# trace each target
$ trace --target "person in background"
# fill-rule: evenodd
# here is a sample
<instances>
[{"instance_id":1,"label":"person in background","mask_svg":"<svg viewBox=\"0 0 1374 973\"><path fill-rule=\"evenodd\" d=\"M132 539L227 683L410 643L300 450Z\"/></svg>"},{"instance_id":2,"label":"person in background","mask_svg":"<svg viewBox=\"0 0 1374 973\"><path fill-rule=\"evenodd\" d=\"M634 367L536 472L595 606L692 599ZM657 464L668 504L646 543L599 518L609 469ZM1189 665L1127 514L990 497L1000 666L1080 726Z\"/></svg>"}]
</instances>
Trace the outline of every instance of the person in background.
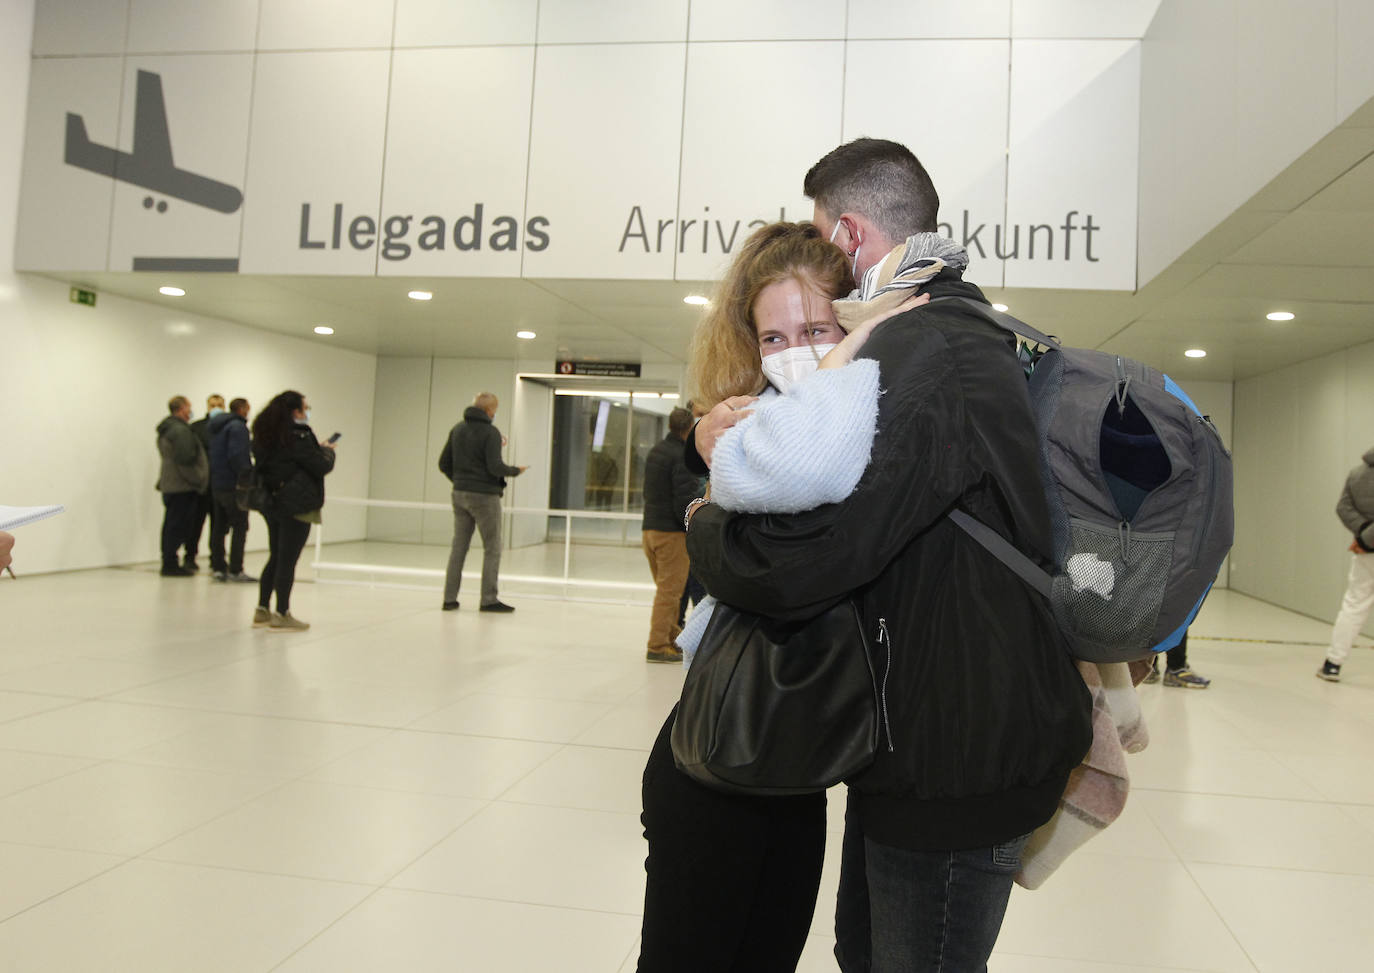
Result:
<instances>
[{"instance_id":1,"label":"person in background","mask_svg":"<svg viewBox=\"0 0 1374 973\"><path fill-rule=\"evenodd\" d=\"M650 662L681 662L683 653L673 644L681 630L679 606L690 573L684 518L687 505L698 493L699 479L686 468L683 445L693 423L691 412L675 407L668 416L668 435L651 449L646 459L643 486L642 546L656 587L647 644L646 660Z\"/></svg>"},{"instance_id":2,"label":"person in background","mask_svg":"<svg viewBox=\"0 0 1374 973\"><path fill-rule=\"evenodd\" d=\"M191 429L188 420L191 413L189 399L179 395L171 398L168 403L169 415L157 425L157 444L161 461L157 489L161 492L164 506L164 515L161 534L162 577L187 577L195 574L193 541L191 534L199 497L209 483L208 457L200 440ZM185 562L178 563L179 550L185 548Z\"/></svg>"},{"instance_id":3,"label":"person in background","mask_svg":"<svg viewBox=\"0 0 1374 973\"><path fill-rule=\"evenodd\" d=\"M677 623L679 630L684 624L689 604L694 605L700 603L706 595L705 587L691 574L689 562L689 571L679 603ZM705 415L705 411L699 408L695 402L689 400L685 408L691 413L693 422L697 421ZM703 494L706 488L706 477L697 477L698 483L698 489L692 496L698 496Z\"/></svg>"},{"instance_id":4,"label":"person in background","mask_svg":"<svg viewBox=\"0 0 1374 973\"><path fill-rule=\"evenodd\" d=\"M1183 688L1206 689L1210 684L1211 680L1192 671L1187 662L1187 631L1177 645L1167 651L1167 663L1162 679L1164 686ZM1143 681L1150 684L1159 683L1161 679L1158 653L1152 658L1150 671L1145 677Z\"/></svg>"},{"instance_id":5,"label":"person in background","mask_svg":"<svg viewBox=\"0 0 1374 973\"><path fill-rule=\"evenodd\" d=\"M475 526L480 533L484 550L479 611L509 613L515 609L498 598L498 576L501 552L501 501L508 477L518 476L529 467L507 465L500 456L504 438L492 423L499 403L497 397L489 392L481 392L465 410L463 419L451 429L439 459L439 468L453 485L454 534L445 580L442 611L457 610L462 570Z\"/></svg>"},{"instance_id":6,"label":"person in background","mask_svg":"<svg viewBox=\"0 0 1374 973\"><path fill-rule=\"evenodd\" d=\"M1348 549L1351 553L1348 580L1341 607L1333 627L1325 660L1315 675L1329 682L1340 682L1342 667L1374 604L1374 447L1364 453L1361 464L1350 471L1336 507L1337 515L1353 537Z\"/></svg>"},{"instance_id":7,"label":"person in background","mask_svg":"<svg viewBox=\"0 0 1374 973\"><path fill-rule=\"evenodd\" d=\"M191 528L190 539L185 566L193 571L198 571L197 558L200 540L207 518L210 520L212 537L215 529L216 513L214 508L212 488L207 481L205 489L198 495L196 507ZM208 456L211 443L211 433L209 425L212 420L225 412L225 399L216 393L207 397L207 411L205 416L189 424Z\"/></svg>"},{"instance_id":8,"label":"person in background","mask_svg":"<svg viewBox=\"0 0 1374 973\"><path fill-rule=\"evenodd\" d=\"M308 537L311 525L321 522L321 513L325 498L324 478L335 466L336 453L333 443L319 443L309 425L309 407L303 394L289 389L275 396L252 423L252 454L270 497L262 513L268 525L269 557L259 581L259 603L253 618L253 627L285 632L307 631L309 624L294 617L289 610L296 565ZM275 591L276 612L270 610L270 600Z\"/></svg>"},{"instance_id":9,"label":"person in background","mask_svg":"<svg viewBox=\"0 0 1374 973\"><path fill-rule=\"evenodd\" d=\"M15 541L13 535L7 532L0 531L0 571L3 571L12 564L12 551Z\"/></svg>"},{"instance_id":10,"label":"person in background","mask_svg":"<svg viewBox=\"0 0 1374 973\"><path fill-rule=\"evenodd\" d=\"M244 398L236 398L230 402L228 411L220 413L209 420L211 440L209 455L211 490L215 509L211 521L210 555L213 577L219 582L257 583L259 579L250 576L244 570L243 562L248 524L248 511L239 509L236 500L236 485L252 468L248 423L249 403ZM225 534L231 536L228 560L225 555Z\"/></svg>"}]
</instances>

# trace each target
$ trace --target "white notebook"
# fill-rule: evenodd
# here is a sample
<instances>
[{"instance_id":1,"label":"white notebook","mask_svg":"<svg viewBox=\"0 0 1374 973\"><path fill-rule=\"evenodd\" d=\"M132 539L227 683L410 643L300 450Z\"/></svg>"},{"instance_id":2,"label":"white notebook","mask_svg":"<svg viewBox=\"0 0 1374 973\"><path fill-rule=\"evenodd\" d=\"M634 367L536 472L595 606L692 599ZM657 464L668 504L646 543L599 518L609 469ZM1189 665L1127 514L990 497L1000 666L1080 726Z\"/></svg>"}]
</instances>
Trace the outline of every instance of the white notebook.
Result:
<instances>
[{"instance_id":1,"label":"white notebook","mask_svg":"<svg viewBox=\"0 0 1374 973\"><path fill-rule=\"evenodd\" d=\"M6 531L31 524L56 515L62 513L66 507L61 505L20 507L0 505L0 530Z\"/></svg>"}]
</instances>

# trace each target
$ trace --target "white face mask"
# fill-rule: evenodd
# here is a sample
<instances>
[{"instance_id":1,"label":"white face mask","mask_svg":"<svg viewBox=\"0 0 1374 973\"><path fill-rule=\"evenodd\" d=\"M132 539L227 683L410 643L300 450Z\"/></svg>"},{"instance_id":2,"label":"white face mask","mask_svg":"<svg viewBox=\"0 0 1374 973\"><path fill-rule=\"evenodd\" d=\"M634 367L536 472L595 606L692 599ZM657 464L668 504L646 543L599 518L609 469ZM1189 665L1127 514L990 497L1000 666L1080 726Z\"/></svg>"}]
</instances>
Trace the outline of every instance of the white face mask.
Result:
<instances>
[{"instance_id":1,"label":"white face mask","mask_svg":"<svg viewBox=\"0 0 1374 973\"><path fill-rule=\"evenodd\" d=\"M821 359L827 352L836 347L836 343L795 346L761 358L762 371L770 383L781 393L786 393L790 387L817 370Z\"/></svg>"},{"instance_id":2,"label":"white face mask","mask_svg":"<svg viewBox=\"0 0 1374 973\"><path fill-rule=\"evenodd\" d=\"M225 409L218 407L214 407L209 409L207 414L209 418L213 418L224 413Z\"/></svg>"}]
</instances>

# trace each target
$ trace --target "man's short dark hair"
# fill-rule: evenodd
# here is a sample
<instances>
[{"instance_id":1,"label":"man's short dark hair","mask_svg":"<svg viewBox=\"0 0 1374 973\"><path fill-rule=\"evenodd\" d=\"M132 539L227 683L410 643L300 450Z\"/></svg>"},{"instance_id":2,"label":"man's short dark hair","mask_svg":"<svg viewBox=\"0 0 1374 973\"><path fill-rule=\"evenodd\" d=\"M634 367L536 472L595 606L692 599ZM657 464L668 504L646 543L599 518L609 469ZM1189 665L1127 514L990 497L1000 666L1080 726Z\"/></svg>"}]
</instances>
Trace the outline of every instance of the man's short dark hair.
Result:
<instances>
[{"instance_id":1,"label":"man's short dark hair","mask_svg":"<svg viewBox=\"0 0 1374 973\"><path fill-rule=\"evenodd\" d=\"M237 397L229 402L229 410L236 414L243 414L246 410L249 404L245 398Z\"/></svg>"},{"instance_id":2,"label":"man's short dark hair","mask_svg":"<svg viewBox=\"0 0 1374 973\"><path fill-rule=\"evenodd\" d=\"M669 414L669 430L672 435L680 437L684 435L691 426L693 421L692 413L687 409L676 407Z\"/></svg>"},{"instance_id":3,"label":"man's short dark hair","mask_svg":"<svg viewBox=\"0 0 1374 973\"><path fill-rule=\"evenodd\" d=\"M913 233L937 231L939 199L929 175L914 154L902 144L883 139L861 138L835 148L814 165L805 176L803 190L832 219L847 211L863 215L874 223L893 241L904 240Z\"/></svg>"},{"instance_id":4,"label":"man's short dark hair","mask_svg":"<svg viewBox=\"0 0 1374 973\"><path fill-rule=\"evenodd\" d=\"M184 396L178 395L172 397L168 402L169 413L174 415L180 411L185 406L189 405L189 399Z\"/></svg>"}]
</instances>

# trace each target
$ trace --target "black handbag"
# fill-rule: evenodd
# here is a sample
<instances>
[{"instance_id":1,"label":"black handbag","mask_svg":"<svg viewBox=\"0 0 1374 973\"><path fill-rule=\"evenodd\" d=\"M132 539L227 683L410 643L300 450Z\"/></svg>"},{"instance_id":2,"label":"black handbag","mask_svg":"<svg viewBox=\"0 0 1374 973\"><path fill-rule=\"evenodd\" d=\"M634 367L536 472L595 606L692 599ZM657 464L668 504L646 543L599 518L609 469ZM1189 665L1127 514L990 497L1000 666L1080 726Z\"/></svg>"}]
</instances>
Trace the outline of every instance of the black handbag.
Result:
<instances>
[{"instance_id":1,"label":"black handbag","mask_svg":"<svg viewBox=\"0 0 1374 973\"><path fill-rule=\"evenodd\" d=\"M243 471L239 476L235 489L235 506L242 511L248 511L252 510L263 511L270 501L270 493L260 473L256 468Z\"/></svg>"},{"instance_id":2,"label":"black handbag","mask_svg":"<svg viewBox=\"0 0 1374 973\"><path fill-rule=\"evenodd\" d=\"M782 795L818 792L866 768L872 761L879 745L881 702L877 668L857 605L848 597L821 615L800 622L780 622L720 603L716 605L687 674L671 736L675 763L682 772L715 790L758 795Z\"/></svg>"}]
</instances>

